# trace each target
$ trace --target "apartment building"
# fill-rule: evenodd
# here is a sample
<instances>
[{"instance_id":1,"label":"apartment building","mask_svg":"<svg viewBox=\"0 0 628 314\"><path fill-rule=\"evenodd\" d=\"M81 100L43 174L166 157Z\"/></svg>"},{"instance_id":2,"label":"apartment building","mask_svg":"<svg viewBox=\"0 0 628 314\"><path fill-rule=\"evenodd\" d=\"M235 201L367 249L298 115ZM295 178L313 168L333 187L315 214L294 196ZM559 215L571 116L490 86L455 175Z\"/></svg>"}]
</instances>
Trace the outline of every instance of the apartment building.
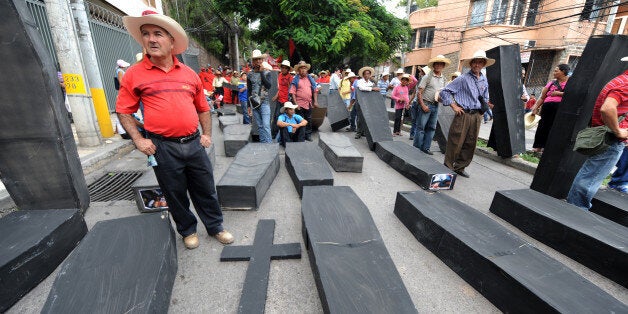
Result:
<instances>
[{"instance_id":1,"label":"apartment building","mask_svg":"<svg viewBox=\"0 0 628 314\"><path fill-rule=\"evenodd\" d=\"M541 89L551 77L551 71L558 63L567 63L575 67L589 37L593 34L613 33L624 34L628 31L628 4L617 0L569 0L565 1L549 0L440 0L437 6L414 11L408 16L413 32L410 43L410 52L405 55L405 66L415 68L426 64L430 58L440 54L447 56L453 61L451 66L445 70L446 75L460 69L459 60L471 55L478 49L488 50L500 45L518 44L520 46L522 66L526 69L525 83L529 91L539 93Z\"/></svg>"}]
</instances>

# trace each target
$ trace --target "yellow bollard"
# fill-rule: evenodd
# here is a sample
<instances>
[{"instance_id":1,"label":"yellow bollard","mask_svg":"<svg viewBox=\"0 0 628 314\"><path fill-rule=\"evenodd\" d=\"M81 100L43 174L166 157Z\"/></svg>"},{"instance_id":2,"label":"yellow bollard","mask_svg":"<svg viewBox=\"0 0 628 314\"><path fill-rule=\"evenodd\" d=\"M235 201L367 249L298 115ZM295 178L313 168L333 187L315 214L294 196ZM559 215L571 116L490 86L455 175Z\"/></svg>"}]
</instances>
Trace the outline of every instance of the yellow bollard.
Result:
<instances>
[{"instance_id":1,"label":"yellow bollard","mask_svg":"<svg viewBox=\"0 0 628 314\"><path fill-rule=\"evenodd\" d=\"M104 89L100 88L90 88L91 93L94 105L94 107L98 123L100 128L101 134L104 138L108 138L113 136L114 132L110 117L106 99Z\"/></svg>"}]
</instances>

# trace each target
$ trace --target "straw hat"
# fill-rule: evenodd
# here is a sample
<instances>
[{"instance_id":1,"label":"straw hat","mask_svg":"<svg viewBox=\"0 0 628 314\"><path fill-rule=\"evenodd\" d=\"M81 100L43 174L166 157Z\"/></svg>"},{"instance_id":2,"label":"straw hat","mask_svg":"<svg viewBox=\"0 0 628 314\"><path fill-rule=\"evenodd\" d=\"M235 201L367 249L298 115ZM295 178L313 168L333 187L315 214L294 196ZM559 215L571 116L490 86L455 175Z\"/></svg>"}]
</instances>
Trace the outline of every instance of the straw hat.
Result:
<instances>
[{"instance_id":1,"label":"straw hat","mask_svg":"<svg viewBox=\"0 0 628 314\"><path fill-rule=\"evenodd\" d=\"M375 71L374 70L372 67L366 66L364 67L363 67L358 71L358 75L359 77L363 77L364 70L365 71L370 71L371 75L373 75Z\"/></svg>"},{"instance_id":2,"label":"straw hat","mask_svg":"<svg viewBox=\"0 0 628 314\"><path fill-rule=\"evenodd\" d=\"M320 74L318 75L327 74L329 73L325 70L323 70L318 73Z\"/></svg>"},{"instance_id":3,"label":"straw hat","mask_svg":"<svg viewBox=\"0 0 628 314\"><path fill-rule=\"evenodd\" d=\"M464 59L461 60L464 67L470 67L470 62L474 59L483 59L487 62L486 63L485 67L491 66L495 63L495 59L489 58L487 58L486 53L484 50L477 50L473 55L472 57Z\"/></svg>"},{"instance_id":4,"label":"straw hat","mask_svg":"<svg viewBox=\"0 0 628 314\"><path fill-rule=\"evenodd\" d=\"M461 72L457 71L453 73L452 73L450 77L450 79L453 79L454 76L458 77L461 76Z\"/></svg>"},{"instance_id":5,"label":"straw hat","mask_svg":"<svg viewBox=\"0 0 628 314\"><path fill-rule=\"evenodd\" d=\"M132 37L141 45L142 45L141 25L150 24L158 26L166 30L174 39L174 46L171 54L181 54L188 48L188 37L181 25L171 18L169 16L163 15L151 10L142 11L142 17L123 16L123 22L125 27Z\"/></svg>"},{"instance_id":6,"label":"straw hat","mask_svg":"<svg viewBox=\"0 0 628 314\"><path fill-rule=\"evenodd\" d=\"M280 107L280 112L283 113L284 113L285 109L295 109L299 106L293 104L292 102L288 101L287 102L286 101L281 109Z\"/></svg>"},{"instance_id":7,"label":"straw hat","mask_svg":"<svg viewBox=\"0 0 628 314\"><path fill-rule=\"evenodd\" d=\"M407 74L403 74L401 78L402 80L405 79L409 81L410 81L410 76L412 75L405 73Z\"/></svg>"},{"instance_id":8,"label":"straw hat","mask_svg":"<svg viewBox=\"0 0 628 314\"><path fill-rule=\"evenodd\" d=\"M266 54L262 54L260 50L256 49L252 51L252 54L251 59L253 59L266 58L267 56Z\"/></svg>"},{"instance_id":9,"label":"straw hat","mask_svg":"<svg viewBox=\"0 0 628 314\"><path fill-rule=\"evenodd\" d=\"M345 73L349 73L353 71L349 68L348 68L344 70Z\"/></svg>"},{"instance_id":10,"label":"straw hat","mask_svg":"<svg viewBox=\"0 0 628 314\"><path fill-rule=\"evenodd\" d=\"M127 62L121 59L118 59L116 62L118 67L125 68L129 66L130 64Z\"/></svg>"},{"instance_id":11,"label":"straw hat","mask_svg":"<svg viewBox=\"0 0 628 314\"><path fill-rule=\"evenodd\" d=\"M294 66L294 70L297 71L301 68L304 67L309 71L309 70L311 67L312 66L304 61L300 61L299 63Z\"/></svg>"},{"instance_id":12,"label":"straw hat","mask_svg":"<svg viewBox=\"0 0 628 314\"><path fill-rule=\"evenodd\" d=\"M529 112L524 115L524 125L526 129L530 129L536 126L540 120L541 119L540 115L535 115L531 112Z\"/></svg>"},{"instance_id":13,"label":"straw hat","mask_svg":"<svg viewBox=\"0 0 628 314\"><path fill-rule=\"evenodd\" d=\"M291 75L296 75L296 72L293 70L289 72Z\"/></svg>"},{"instance_id":14,"label":"straw hat","mask_svg":"<svg viewBox=\"0 0 628 314\"><path fill-rule=\"evenodd\" d=\"M349 73L346 77L346 79L349 79L351 78L358 77L354 74L356 73L350 72Z\"/></svg>"},{"instance_id":15,"label":"straw hat","mask_svg":"<svg viewBox=\"0 0 628 314\"><path fill-rule=\"evenodd\" d=\"M400 68L396 71L395 72L396 75L400 74L404 74L405 73L403 69L404 68Z\"/></svg>"},{"instance_id":16,"label":"straw hat","mask_svg":"<svg viewBox=\"0 0 628 314\"><path fill-rule=\"evenodd\" d=\"M427 66L425 66L421 68L422 70L425 74L426 75L430 73L431 72L431 68Z\"/></svg>"},{"instance_id":17,"label":"straw hat","mask_svg":"<svg viewBox=\"0 0 628 314\"><path fill-rule=\"evenodd\" d=\"M281 64L281 67L284 67L291 68L291 65L289 60L283 60Z\"/></svg>"},{"instance_id":18,"label":"straw hat","mask_svg":"<svg viewBox=\"0 0 628 314\"><path fill-rule=\"evenodd\" d=\"M433 64L436 63L440 62L445 63L445 66L447 66L451 64L451 60L442 55L437 55L437 56L433 58L428 61L427 66L431 69L433 69Z\"/></svg>"}]
</instances>

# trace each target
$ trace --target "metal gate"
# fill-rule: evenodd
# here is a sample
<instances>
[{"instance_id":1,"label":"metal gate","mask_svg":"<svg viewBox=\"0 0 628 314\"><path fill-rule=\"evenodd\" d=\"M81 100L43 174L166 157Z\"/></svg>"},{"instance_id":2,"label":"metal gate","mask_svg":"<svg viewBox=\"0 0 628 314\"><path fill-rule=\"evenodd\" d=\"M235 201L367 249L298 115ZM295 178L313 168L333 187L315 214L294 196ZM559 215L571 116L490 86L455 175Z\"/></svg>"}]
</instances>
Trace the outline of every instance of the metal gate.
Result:
<instances>
[{"instance_id":1,"label":"metal gate","mask_svg":"<svg viewBox=\"0 0 628 314\"><path fill-rule=\"evenodd\" d=\"M51 56L58 71L58 60L55 51L52 37L44 3L43 0L25 0L27 6L34 19L38 29L44 41L45 45Z\"/></svg>"},{"instance_id":2,"label":"metal gate","mask_svg":"<svg viewBox=\"0 0 628 314\"><path fill-rule=\"evenodd\" d=\"M538 99L540 96L543 88L549 80L552 69L553 62L556 52L555 50L534 50L531 54L528 70L529 75L525 84L529 94L535 93Z\"/></svg>"}]
</instances>

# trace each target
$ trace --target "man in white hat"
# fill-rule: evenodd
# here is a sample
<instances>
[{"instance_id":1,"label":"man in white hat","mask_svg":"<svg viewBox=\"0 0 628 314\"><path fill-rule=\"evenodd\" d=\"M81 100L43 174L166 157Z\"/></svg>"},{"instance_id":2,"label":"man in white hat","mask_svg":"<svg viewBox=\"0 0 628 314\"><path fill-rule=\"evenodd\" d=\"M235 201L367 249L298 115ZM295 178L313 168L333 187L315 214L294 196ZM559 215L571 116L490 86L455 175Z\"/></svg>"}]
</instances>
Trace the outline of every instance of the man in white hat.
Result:
<instances>
[{"instance_id":1,"label":"man in white hat","mask_svg":"<svg viewBox=\"0 0 628 314\"><path fill-rule=\"evenodd\" d=\"M275 112L273 116L274 120L272 125L273 137L274 138L278 131L276 122L284 103L289 101L289 94L290 84L293 80L294 76L289 73L291 69L291 65L289 60L283 60L280 66L280 72L277 79L277 93L273 97L273 101L275 101Z\"/></svg>"},{"instance_id":2,"label":"man in white hat","mask_svg":"<svg viewBox=\"0 0 628 314\"><path fill-rule=\"evenodd\" d=\"M272 143L270 124L270 111L268 91L271 87L270 74L269 70L261 66L268 55L260 53L260 50L253 50L252 55L252 71L248 73L247 82L247 86L249 99L248 101L254 117L258 126L259 139L261 143Z\"/></svg>"},{"instance_id":3,"label":"man in white hat","mask_svg":"<svg viewBox=\"0 0 628 314\"><path fill-rule=\"evenodd\" d=\"M628 114L628 69L621 74L614 78L604 86L597 98L594 106L591 121L591 127L606 125L610 129L614 136L610 143L610 147L604 151L588 157L575 177L567 197L568 202L588 211L592 206L591 201L593 197L597 192L603 181L612 170L620 158L628 143L628 122L626 118ZM621 58L621 61L628 62L628 56ZM620 123L619 119L623 114L624 118Z\"/></svg>"},{"instance_id":4,"label":"man in white hat","mask_svg":"<svg viewBox=\"0 0 628 314\"><path fill-rule=\"evenodd\" d=\"M279 143L285 147L285 142L305 142L305 131L304 127L309 123L303 117L295 113L295 110L298 106L287 100L281 108L281 114L278 118L277 123L279 130L280 138Z\"/></svg>"},{"instance_id":5,"label":"man in white hat","mask_svg":"<svg viewBox=\"0 0 628 314\"><path fill-rule=\"evenodd\" d=\"M484 50L477 50L473 56L462 60L463 67L471 67L470 71L464 74L446 86L439 94L441 102L446 106L450 106L455 113L449 132L446 148L444 164L461 176L469 178L469 174L464 170L472 161L482 120L482 103L488 104L489 98L487 77L480 70L495 63L494 59L487 58Z\"/></svg>"},{"instance_id":6,"label":"man in white hat","mask_svg":"<svg viewBox=\"0 0 628 314\"><path fill-rule=\"evenodd\" d=\"M170 17L150 11L144 11L141 17L124 17L123 22L128 31L147 53L141 62L129 68L123 79L116 105L116 110L123 125L131 137L138 150L148 156L153 156L158 164L152 167L169 206L169 211L176 224L178 233L182 235L186 248L191 249L198 247L197 220L189 208L190 202L187 195L189 193L198 215L210 236L214 236L220 243L231 244L235 238L222 227L223 217L215 188L212 167L203 147L210 147L212 140L211 136L212 128L210 109L206 100L200 78L192 69L180 63L174 55L182 53L187 49L188 38L182 27ZM145 114L144 125L149 138L143 138L134 126L134 120L131 114L137 111L141 100L144 105ZM198 129L199 121L202 129L202 134Z\"/></svg>"},{"instance_id":7,"label":"man in white hat","mask_svg":"<svg viewBox=\"0 0 628 314\"><path fill-rule=\"evenodd\" d=\"M318 107L317 98L317 85L315 81L308 73L311 66L304 61L300 61L295 67L297 73L290 85L290 92L292 99L298 106L296 112L304 118L308 123L305 130L305 140L311 141L311 135L312 131L311 126L311 116L313 107Z\"/></svg>"},{"instance_id":8,"label":"man in white hat","mask_svg":"<svg viewBox=\"0 0 628 314\"><path fill-rule=\"evenodd\" d=\"M444 68L452 62L443 55L438 55L428 61L427 65L430 69L429 73L422 78L417 90L417 101L418 109L416 119L416 127L413 141L413 145L429 155L434 155L430 150L437 123L439 104L436 98L436 93L445 87L445 78L442 72Z\"/></svg>"},{"instance_id":9,"label":"man in white hat","mask_svg":"<svg viewBox=\"0 0 628 314\"><path fill-rule=\"evenodd\" d=\"M371 80L374 70L372 67L366 66L361 68L358 72L359 79L354 83L357 87L354 90L353 96L355 97L355 90L358 89L364 92L379 92L380 88ZM357 101L357 97L356 97L351 109L350 119L356 120L357 128L355 139L359 139L360 137L364 135L364 127L363 123L357 116L357 111L360 105Z\"/></svg>"}]
</instances>

